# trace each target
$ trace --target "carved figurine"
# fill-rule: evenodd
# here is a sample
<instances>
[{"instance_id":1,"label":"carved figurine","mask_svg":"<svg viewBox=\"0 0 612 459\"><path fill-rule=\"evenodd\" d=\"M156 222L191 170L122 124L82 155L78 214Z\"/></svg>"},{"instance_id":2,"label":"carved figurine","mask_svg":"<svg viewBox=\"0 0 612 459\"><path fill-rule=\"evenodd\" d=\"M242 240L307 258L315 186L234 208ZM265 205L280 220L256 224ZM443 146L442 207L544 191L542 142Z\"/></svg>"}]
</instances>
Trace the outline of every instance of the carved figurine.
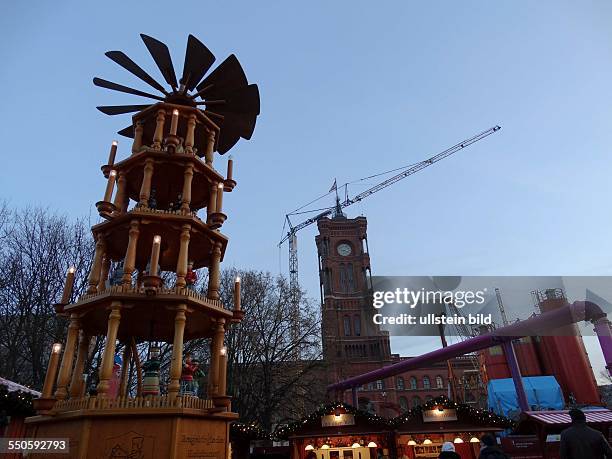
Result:
<instances>
[{"instance_id":1,"label":"carved figurine","mask_svg":"<svg viewBox=\"0 0 612 459\"><path fill-rule=\"evenodd\" d=\"M179 193L177 197L177 199L173 206L172 210L176 211L180 210L182 203L182 193Z\"/></svg>"},{"instance_id":2,"label":"carved figurine","mask_svg":"<svg viewBox=\"0 0 612 459\"><path fill-rule=\"evenodd\" d=\"M150 195L148 201L148 207L151 209L157 209L156 191L155 188L152 188L150 192Z\"/></svg>"},{"instance_id":3,"label":"carved figurine","mask_svg":"<svg viewBox=\"0 0 612 459\"><path fill-rule=\"evenodd\" d=\"M188 289L195 290L195 285L197 281L197 275L196 271L193 270L193 261L189 261L188 266L187 272L185 276L186 286Z\"/></svg>"},{"instance_id":4,"label":"carved figurine","mask_svg":"<svg viewBox=\"0 0 612 459\"><path fill-rule=\"evenodd\" d=\"M114 265L109 275L107 282L107 286L112 286L121 285L123 276L124 268L124 264L123 259Z\"/></svg>"},{"instance_id":5,"label":"carved figurine","mask_svg":"<svg viewBox=\"0 0 612 459\"><path fill-rule=\"evenodd\" d=\"M196 361L192 361L190 353L186 353L184 358L184 362L181 377L181 389L180 391L182 395L190 395L194 396L197 395L197 388L194 382L194 375L198 369L200 365Z\"/></svg>"},{"instance_id":6,"label":"carved figurine","mask_svg":"<svg viewBox=\"0 0 612 459\"><path fill-rule=\"evenodd\" d=\"M156 396L160 394L160 381L159 377L160 363L159 357L160 349L157 345L150 348L150 354L149 358L142 366L142 368L145 372L143 379L142 394L143 396L150 395L154 395Z\"/></svg>"}]
</instances>

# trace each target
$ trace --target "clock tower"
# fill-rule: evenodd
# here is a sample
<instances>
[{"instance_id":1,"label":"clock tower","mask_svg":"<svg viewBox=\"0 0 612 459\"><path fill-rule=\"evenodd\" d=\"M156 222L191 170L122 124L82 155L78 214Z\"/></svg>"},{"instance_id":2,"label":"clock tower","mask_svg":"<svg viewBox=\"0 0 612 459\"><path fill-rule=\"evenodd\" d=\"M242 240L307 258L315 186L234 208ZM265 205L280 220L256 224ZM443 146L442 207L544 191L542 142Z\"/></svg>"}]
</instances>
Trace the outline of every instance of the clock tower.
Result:
<instances>
[{"instance_id":1,"label":"clock tower","mask_svg":"<svg viewBox=\"0 0 612 459\"><path fill-rule=\"evenodd\" d=\"M323 218L318 221L319 234L316 239L318 253L322 312L322 338L324 359L329 366L328 379L333 382L383 366L391 362L390 342L388 332L382 331L372 320L373 315L370 261L367 238L367 221L365 217L347 218L338 206L332 218Z\"/></svg>"}]
</instances>

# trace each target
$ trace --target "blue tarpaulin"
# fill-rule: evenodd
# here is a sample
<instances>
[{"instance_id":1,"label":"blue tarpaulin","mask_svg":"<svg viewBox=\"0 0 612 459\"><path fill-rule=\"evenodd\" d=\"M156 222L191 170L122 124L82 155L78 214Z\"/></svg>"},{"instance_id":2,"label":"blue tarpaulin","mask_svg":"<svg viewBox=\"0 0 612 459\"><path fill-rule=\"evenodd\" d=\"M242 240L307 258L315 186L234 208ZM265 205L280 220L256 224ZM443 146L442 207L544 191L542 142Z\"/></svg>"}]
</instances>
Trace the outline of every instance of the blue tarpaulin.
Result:
<instances>
[{"instance_id":1,"label":"blue tarpaulin","mask_svg":"<svg viewBox=\"0 0 612 459\"><path fill-rule=\"evenodd\" d=\"M563 409L565 404L562 392L560 387L554 376L538 376L536 377L523 377L522 379L529 405L531 410L559 410ZM488 403L489 409L493 410L496 414L507 416L512 416L520 411L515 387L512 378L490 380L488 384Z\"/></svg>"}]
</instances>

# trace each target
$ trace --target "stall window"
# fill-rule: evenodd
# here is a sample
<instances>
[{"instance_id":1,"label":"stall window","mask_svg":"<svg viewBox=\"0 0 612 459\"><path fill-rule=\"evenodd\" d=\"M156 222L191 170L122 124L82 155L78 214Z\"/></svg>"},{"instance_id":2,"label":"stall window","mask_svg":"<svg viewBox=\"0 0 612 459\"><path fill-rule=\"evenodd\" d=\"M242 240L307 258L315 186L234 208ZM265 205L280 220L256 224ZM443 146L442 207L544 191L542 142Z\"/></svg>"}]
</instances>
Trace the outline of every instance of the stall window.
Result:
<instances>
[{"instance_id":1,"label":"stall window","mask_svg":"<svg viewBox=\"0 0 612 459\"><path fill-rule=\"evenodd\" d=\"M402 396L403 397L399 397L399 405L401 409L402 412L408 411L408 402L406 398Z\"/></svg>"},{"instance_id":2,"label":"stall window","mask_svg":"<svg viewBox=\"0 0 612 459\"><path fill-rule=\"evenodd\" d=\"M423 388L426 389L430 389L431 385L430 384L430 380L428 376L424 376L423 379Z\"/></svg>"},{"instance_id":3,"label":"stall window","mask_svg":"<svg viewBox=\"0 0 612 459\"><path fill-rule=\"evenodd\" d=\"M417 380L414 376L410 378L410 389L412 390L416 390L417 388Z\"/></svg>"},{"instance_id":4,"label":"stall window","mask_svg":"<svg viewBox=\"0 0 612 459\"><path fill-rule=\"evenodd\" d=\"M405 388L405 383L403 377L398 377L397 380L397 386L398 390L404 390Z\"/></svg>"},{"instance_id":5,"label":"stall window","mask_svg":"<svg viewBox=\"0 0 612 459\"><path fill-rule=\"evenodd\" d=\"M436 387L439 388L443 388L444 386L443 378L442 377L438 375L437 377L436 375Z\"/></svg>"}]
</instances>

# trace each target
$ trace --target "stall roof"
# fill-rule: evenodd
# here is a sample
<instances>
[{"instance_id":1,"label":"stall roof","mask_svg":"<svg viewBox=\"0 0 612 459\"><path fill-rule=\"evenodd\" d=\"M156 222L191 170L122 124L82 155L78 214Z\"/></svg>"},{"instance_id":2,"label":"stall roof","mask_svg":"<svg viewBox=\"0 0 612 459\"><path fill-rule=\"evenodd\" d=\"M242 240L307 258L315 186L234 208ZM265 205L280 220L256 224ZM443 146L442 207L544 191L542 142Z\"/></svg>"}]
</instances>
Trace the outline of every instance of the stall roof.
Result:
<instances>
[{"instance_id":1,"label":"stall roof","mask_svg":"<svg viewBox=\"0 0 612 459\"><path fill-rule=\"evenodd\" d=\"M32 389L4 378L0 377L0 385L4 385L7 386L9 392L18 391L27 392L31 394L36 397L40 397L41 393L37 391Z\"/></svg>"},{"instance_id":2,"label":"stall roof","mask_svg":"<svg viewBox=\"0 0 612 459\"><path fill-rule=\"evenodd\" d=\"M528 411L524 413L526 417L539 422L550 425L571 424L571 419L567 410L560 410L558 411ZM585 414L587 423L597 423L612 422L612 411L605 409L599 409L595 410L583 410Z\"/></svg>"}]
</instances>

